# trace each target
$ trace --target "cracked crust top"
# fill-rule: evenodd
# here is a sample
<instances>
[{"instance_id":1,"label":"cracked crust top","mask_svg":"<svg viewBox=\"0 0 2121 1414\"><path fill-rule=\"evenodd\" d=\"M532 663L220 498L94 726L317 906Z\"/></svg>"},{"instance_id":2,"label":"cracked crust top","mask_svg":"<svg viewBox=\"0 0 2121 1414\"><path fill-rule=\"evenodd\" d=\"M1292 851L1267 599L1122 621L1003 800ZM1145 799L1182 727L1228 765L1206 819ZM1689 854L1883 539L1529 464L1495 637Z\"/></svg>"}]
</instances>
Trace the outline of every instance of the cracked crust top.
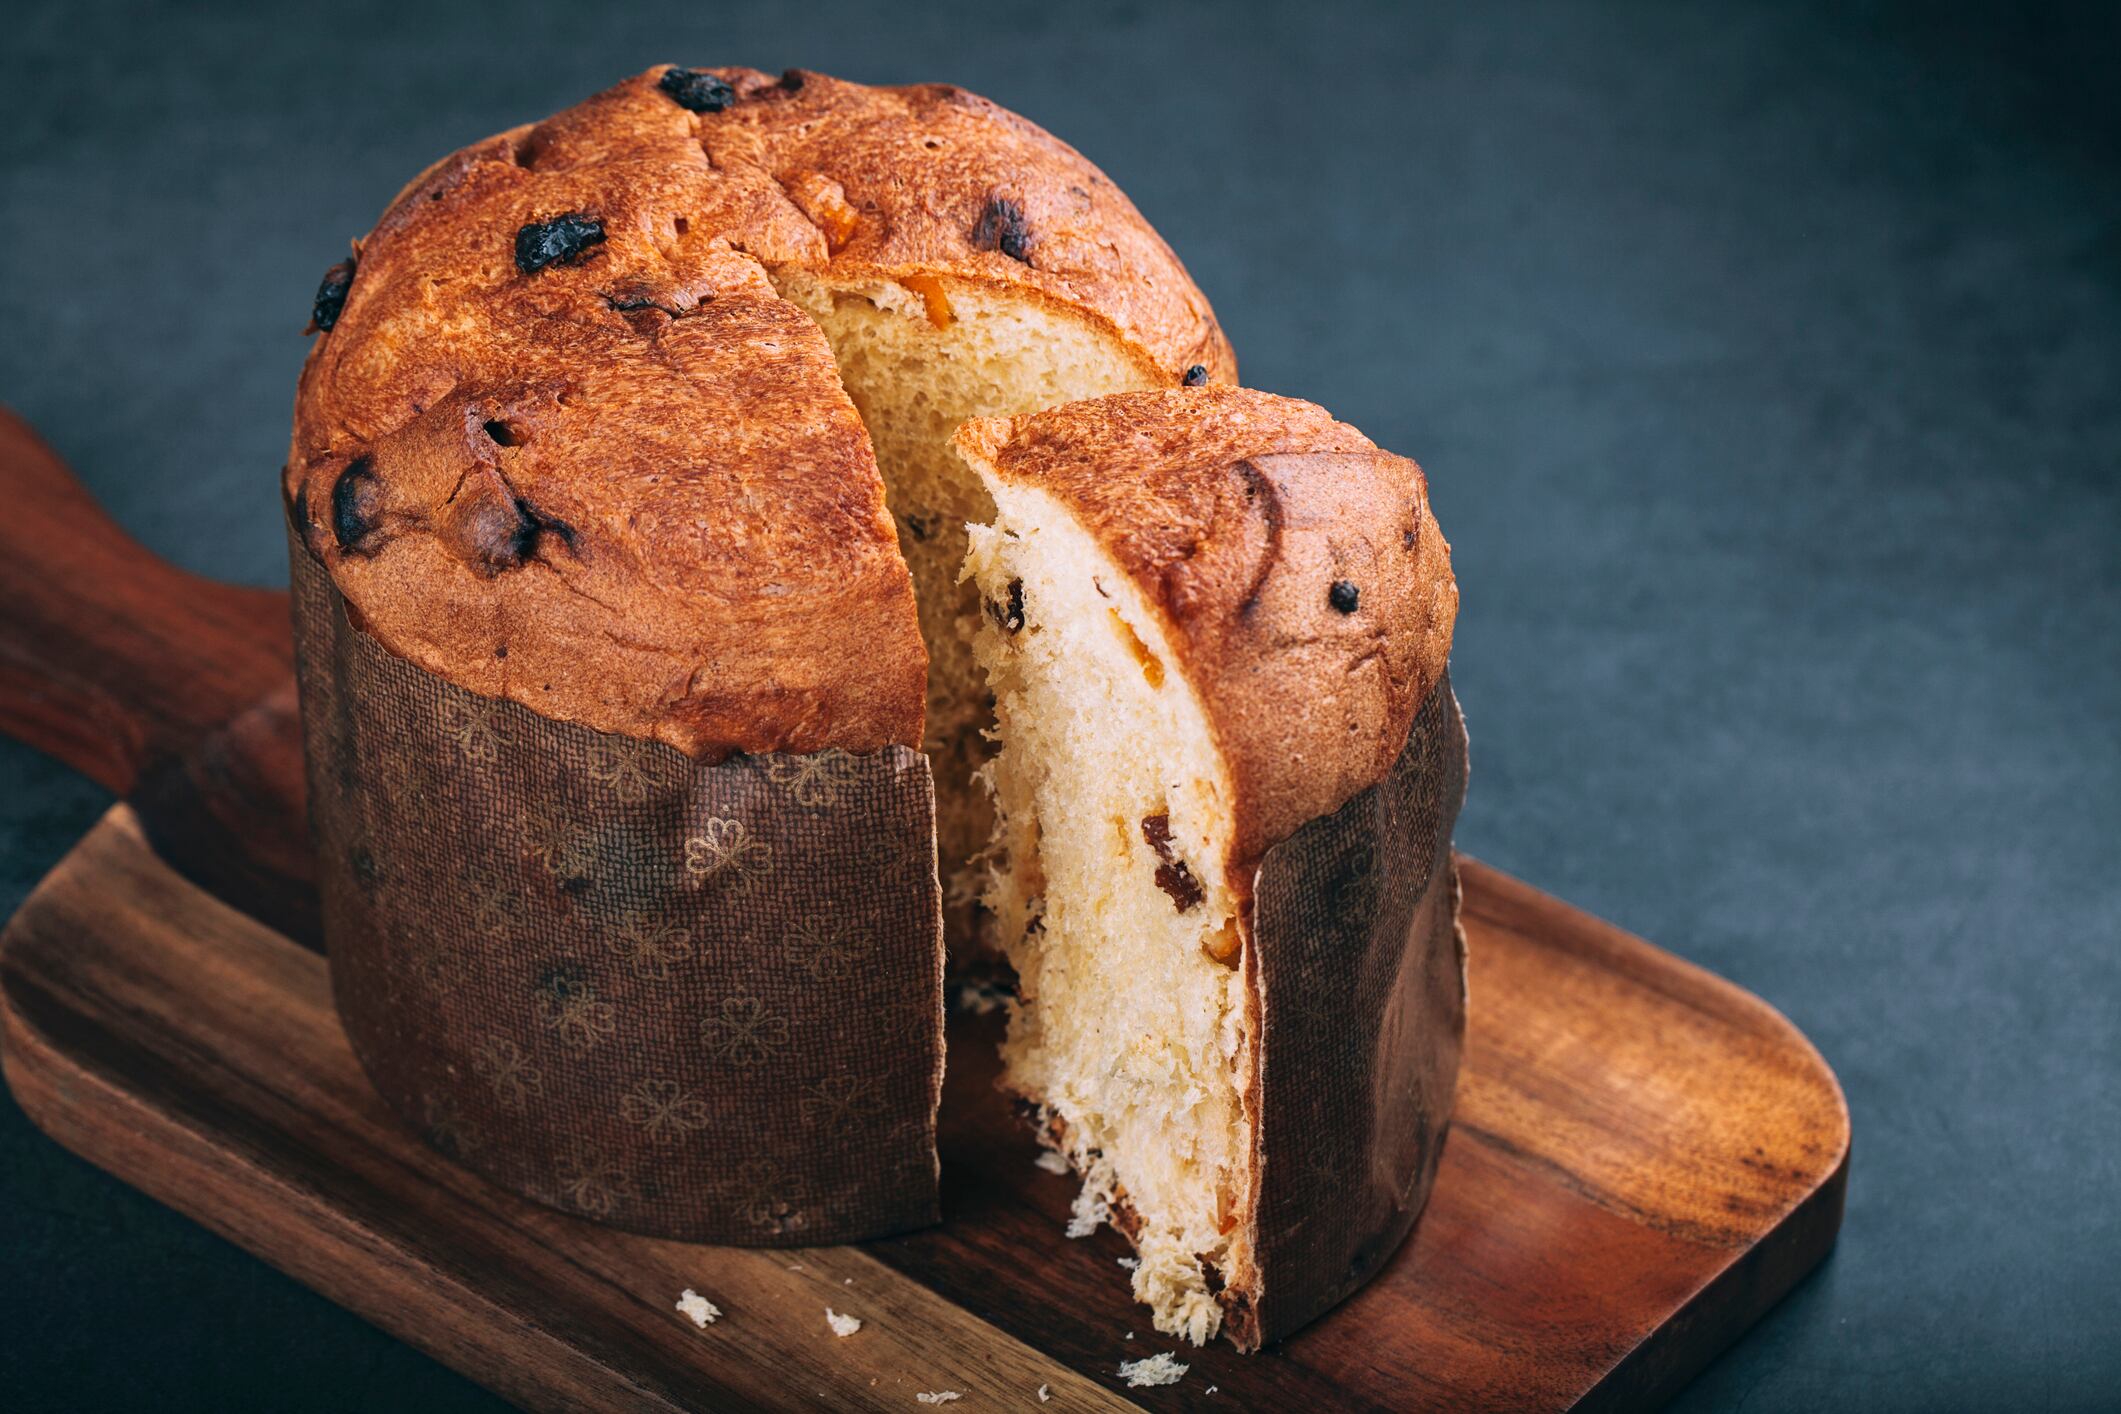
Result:
<instances>
[{"instance_id":1,"label":"cracked crust top","mask_svg":"<svg viewBox=\"0 0 2121 1414\"><path fill-rule=\"evenodd\" d=\"M1066 310L1107 330L1160 382L1235 376L1228 347L1182 267L1120 192L1080 155L1024 120L951 86L874 89L813 74L652 69L540 124L496 136L442 160L404 190L317 297L316 340L302 374L284 490L297 534L331 574L357 624L392 651L463 687L601 730L660 739L707 760L738 753L921 744L926 654L872 451L817 326L776 293L769 273L790 266L849 281L870 278L984 285Z\"/></svg>"},{"instance_id":2,"label":"cracked crust top","mask_svg":"<svg viewBox=\"0 0 2121 1414\"><path fill-rule=\"evenodd\" d=\"M1266 849L1385 777L1403 750L1414 719L1446 667L1458 602L1448 549L1431 511L1423 472L1307 402L1238 388L1206 388L1112 395L1017 418L974 420L957 433L960 449L1002 482L1035 486L1060 502L1095 536L1154 608L1206 710L1236 788L1232 878L1246 879Z\"/></svg>"}]
</instances>

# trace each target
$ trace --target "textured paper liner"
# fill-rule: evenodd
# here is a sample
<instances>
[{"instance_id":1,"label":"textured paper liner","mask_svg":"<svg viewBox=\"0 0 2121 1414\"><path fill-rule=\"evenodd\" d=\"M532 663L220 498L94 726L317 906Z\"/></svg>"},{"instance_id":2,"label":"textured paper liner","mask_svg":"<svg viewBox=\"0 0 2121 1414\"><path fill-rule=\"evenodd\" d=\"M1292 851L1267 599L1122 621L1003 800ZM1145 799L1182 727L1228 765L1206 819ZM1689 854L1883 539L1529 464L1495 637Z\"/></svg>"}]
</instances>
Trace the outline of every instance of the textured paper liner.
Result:
<instances>
[{"instance_id":1,"label":"textured paper liner","mask_svg":"<svg viewBox=\"0 0 2121 1414\"><path fill-rule=\"evenodd\" d=\"M750 756L707 767L663 744L603 734L465 691L387 652L354 626L323 568L296 542L291 548L297 662L324 928L335 1002L355 1053L391 1109L439 1150L501 1185L550 1206L650 1235L742 1245L806 1245L874 1238L938 1220L935 1131L942 1072L942 939L931 770L916 751Z\"/></svg>"},{"instance_id":2,"label":"textured paper liner","mask_svg":"<svg viewBox=\"0 0 2121 1414\"><path fill-rule=\"evenodd\" d=\"M1229 1311L1230 1336L1246 1349L1291 1332L1346 1298L1386 1263L1411 1229L1429 1194L1453 1106L1465 1028L1465 942L1458 920L1459 885L1449 843L1467 781L1467 738L1455 697L1445 677L1417 715L1407 746L1386 779L1267 851L1256 876L1253 915L1260 1021L1255 1141L1261 1183L1256 1254L1263 1280L1256 1308Z\"/></svg>"}]
</instances>

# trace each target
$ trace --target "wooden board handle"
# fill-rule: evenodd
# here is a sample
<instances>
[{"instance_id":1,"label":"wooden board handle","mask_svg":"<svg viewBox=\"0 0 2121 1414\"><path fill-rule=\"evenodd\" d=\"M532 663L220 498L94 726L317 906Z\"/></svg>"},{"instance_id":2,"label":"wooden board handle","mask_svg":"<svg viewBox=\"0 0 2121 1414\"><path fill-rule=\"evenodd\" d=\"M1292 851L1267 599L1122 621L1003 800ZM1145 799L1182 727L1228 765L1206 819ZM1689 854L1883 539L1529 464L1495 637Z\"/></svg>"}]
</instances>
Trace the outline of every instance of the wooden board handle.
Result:
<instances>
[{"instance_id":1,"label":"wooden board handle","mask_svg":"<svg viewBox=\"0 0 2121 1414\"><path fill-rule=\"evenodd\" d=\"M288 682L292 653L286 594L220 584L172 566L141 546L100 509L62 460L15 413L0 407L0 633L0 729L46 751L122 795L158 767L189 755L205 738Z\"/></svg>"}]
</instances>

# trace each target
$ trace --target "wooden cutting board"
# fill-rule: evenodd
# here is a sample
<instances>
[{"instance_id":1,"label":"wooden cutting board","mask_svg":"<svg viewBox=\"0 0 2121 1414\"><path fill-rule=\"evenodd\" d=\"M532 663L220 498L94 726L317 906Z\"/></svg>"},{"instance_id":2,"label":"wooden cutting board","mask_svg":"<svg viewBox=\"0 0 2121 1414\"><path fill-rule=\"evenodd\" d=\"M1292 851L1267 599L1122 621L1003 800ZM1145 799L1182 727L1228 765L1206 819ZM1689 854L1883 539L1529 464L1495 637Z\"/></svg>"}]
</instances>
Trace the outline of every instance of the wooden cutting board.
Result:
<instances>
[{"instance_id":1,"label":"wooden cutting board","mask_svg":"<svg viewBox=\"0 0 2121 1414\"><path fill-rule=\"evenodd\" d=\"M1827 1254L1842 1219L1849 1116L1832 1072L1790 1023L1754 996L1474 861L1464 864L1473 1002L1459 1106L1428 1212L1380 1278L1325 1319L1253 1357L1158 1337L1127 1293L1118 1237L1064 1238L1072 1182L1034 1167L1035 1148L992 1087L994 1018L954 1018L942 1127L944 1225L860 1247L767 1251L692 1246L604 1230L513 1197L455 1168L398 1127L366 1084L337 1026L314 937L284 597L206 582L153 559L109 523L26 426L0 412L0 489L12 511L0 535L0 724L127 795L31 896L0 937L0 1062L22 1107L55 1139L473 1378L530 1408L923 1407L916 1394L960 1391L955 1408L1640 1408L1676 1391ZM1162 1350L1191 1366L1176 1386L1127 1388L1117 1366ZM725 1312L702 1332L673 1309L689 1286ZM865 1322L846 1340L826 1329L826 1306Z\"/></svg>"}]
</instances>

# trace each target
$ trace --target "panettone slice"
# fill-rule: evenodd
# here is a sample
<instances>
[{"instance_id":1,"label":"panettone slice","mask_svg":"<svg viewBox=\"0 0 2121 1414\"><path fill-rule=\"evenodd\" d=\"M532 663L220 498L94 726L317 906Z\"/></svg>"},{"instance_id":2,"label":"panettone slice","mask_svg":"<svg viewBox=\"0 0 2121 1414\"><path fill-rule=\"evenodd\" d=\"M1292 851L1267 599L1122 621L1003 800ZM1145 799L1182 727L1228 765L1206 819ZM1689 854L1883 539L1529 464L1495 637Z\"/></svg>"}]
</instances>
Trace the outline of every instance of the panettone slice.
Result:
<instances>
[{"instance_id":1,"label":"panettone slice","mask_svg":"<svg viewBox=\"0 0 2121 1414\"><path fill-rule=\"evenodd\" d=\"M996 700L1000 751L989 767L1000 819L984 893L1017 982L1004 1051L1006 1085L1039 1107L1046 1136L1083 1176L1074 1233L1112 1221L1138 1248L1132 1287L1162 1330L1202 1343L1223 1328L1244 1348L1300 1325L1352 1289L1390 1254L1423 1202L1450 1107L1463 1022L1463 981L1447 840L1464 781L1463 739L1444 677L1457 591L1420 471L1309 404L1232 388L1117 396L962 429L956 445L981 476L997 514L973 530L966 574L985 606L975 646Z\"/></svg>"}]
</instances>

